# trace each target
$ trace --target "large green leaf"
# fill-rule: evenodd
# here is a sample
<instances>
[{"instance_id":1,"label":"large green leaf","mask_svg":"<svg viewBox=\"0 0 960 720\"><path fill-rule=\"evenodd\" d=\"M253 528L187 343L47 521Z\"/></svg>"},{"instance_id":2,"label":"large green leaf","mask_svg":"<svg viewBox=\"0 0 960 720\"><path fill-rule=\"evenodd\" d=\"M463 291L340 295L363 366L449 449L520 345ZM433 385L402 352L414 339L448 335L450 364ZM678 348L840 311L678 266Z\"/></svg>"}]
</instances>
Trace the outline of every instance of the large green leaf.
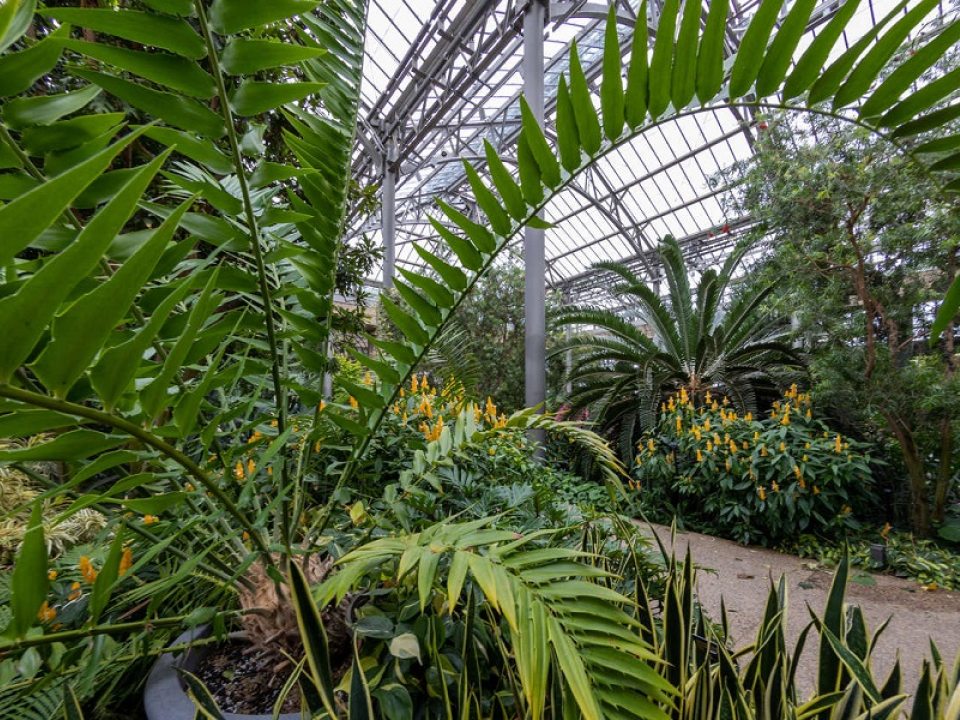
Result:
<instances>
[{"instance_id":1,"label":"large green leaf","mask_svg":"<svg viewBox=\"0 0 960 720\"><path fill-rule=\"evenodd\" d=\"M289 82L283 83L244 81L230 98L231 106L236 113L241 116L251 116L277 109L284 105L304 99L319 92L325 85L321 83Z\"/></svg>"},{"instance_id":2,"label":"large green leaf","mask_svg":"<svg viewBox=\"0 0 960 720\"><path fill-rule=\"evenodd\" d=\"M270 68L292 65L323 56L327 51L323 48L307 47L264 39L234 38L225 47L220 59L222 70L233 75L251 75Z\"/></svg>"},{"instance_id":3,"label":"large green leaf","mask_svg":"<svg viewBox=\"0 0 960 720\"><path fill-rule=\"evenodd\" d=\"M198 98L207 99L215 94L216 86L213 78L194 61L181 56L158 52L145 52L98 43L75 40L65 42L66 47L84 55L100 60L122 70Z\"/></svg>"},{"instance_id":4,"label":"large green leaf","mask_svg":"<svg viewBox=\"0 0 960 720\"><path fill-rule=\"evenodd\" d=\"M16 129L39 125L48 125L65 116L74 113L89 104L100 92L100 88L92 85L75 91L58 94L21 98L8 101L3 105L3 119L7 124Z\"/></svg>"},{"instance_id":5,"label":"large green leaf","mask_svg":"<svg viewBox=\"0 0 960 720\"><path fill-rule=\"evenodd\" d=\"M692 99L696 89L697 55L695 51L697 47L700 31L702 4L699 0L685 0L677 42L677 51L674 55L671 85L671 98L674 109L679 111L686 107Z\"/></svg>"},{"instance_id":6,"label":"large green leaf","mask_svg":"<svg viewBox=\"0 0 960 720\"><path fill-rule=\"evenodd\" d=\"M80 460L113 448L125 442L125 438L120 436L110 436L87 429L78 429L59 435L50 441L24 448L11 448L0 451L0 462L66 461Z\"/></svg>"},{"instance_id":7,"label":"large green leaf","mask_svg":"<svg viewBox=\"0 0 960 720\"><path fill-rule=\"evenodd\" d=\"M26 33L32 22L36 4L36 0L7 0L0 8L0 54Z\"/></svg>"},{"instance_id":8,"label":"large green leaf","mask_svg":"<svg viewBox=\"0 0 960 720\"><path fill-rule=\"evenodd\" d=\"M577 125L578 134L583 147L590 156L595 155L601 147L602 139L600 123L580 60L576 40L571 43L570 52L570 99Z\"/></svg>"},{"instance_id":9,"label":"large green leaf","mask_svg":"<svg viewBox=\"0 0 960 720\"><path fill-rule=\"evenodd\" d=\"M234 34L244 30L281 21L294 16L310 13L318 6L318 0L273 0L266 2L259 0L214 0L209 12L209 21L214 30L221 34Z\"/></svg>"},{"instance_id":10,"label":"large green leaf","mask_svg":"<svg viewBox=\"0 0 960 720\"><path fill-rule=\"evenodd\" d=\"M732 100L746 95L756 80L761 67L758 58L762 58L771 33L778 18L783 4L782 0L763 0L754 14L737 50L729 81L729 95Z\"/></svg>"},{"instance_id":11,"label":"large green leaf","mask_svg":"<svg viewBox=\"0 0 960 720\"><path fill-rule=\"evenodd\" d=\"M714 99L719 92L723 82L724 45L729 7L729 0L711 0L709 9L697 56L697 96L702 105Z\"/></svg>"},{"instance_id":12,"label":"large green leaf","mask_svg":"<svg viewBox=\"0 0 960 720\"><path fill-rule=\"evenodd\" d=\"M202 39L187 21L178 18L127 9L118 10L103 8L55 8L40 11L46 16L67 23L112 35L137 43L167 50L192 59L198 59L206 55L206 48Z\"/></svg>"},{"instance_id":13,"label":"large green leaf","mask_svg":"<svg viewBox=\"0 0 960 720\"><path fill-rule=\"evenodd\" d=\"M4 341L0 346L0 379L6 381L31 352L58 308L76 284L82 281L97 265L109 246L136 208L141 196L169 154L169 150L137 172L106 207L95 215L70 246L47 262L24 283L14 294L0 299L0 324L4 329Z\"/></svg>"},{"instance_id":14,"label":"large green leaf","mask_svg":"<svg viewBox=\"0 0 960 720\"><path fill-rule=\"evenodd\" d=\"M224 122L222 117L197 101L176 94L155 90L115 76L93 71L77 69L74 73L94 83L122 100L147 113L183 130L192 131L214 138L222 136L225 132Z\"/></svg>"},{"instance_id":15,"label":"large green leaf","mask_svg":"<svg viewBox=\"0 0 960 720\"><path fill-rule=\"evenodd\" d=\"M649 93L647 105L651 117L655 119L660 117L665 111L670 102L671 81L677 17L679 12L679 0L666 0L662 5L655 36L653 53L650 63L648 78L649 86Z\"/></svg>"},{"instance_id":16,"label":"large green leaf","mask_svg":"<svg viewBox=\"0 0 960 720\"><path fill-rule=\"evenodd\" d=\"M80 298L55 320L52 327L51 340L32 367L38 378L50 390L62 398L82 374L104 345L107 338L128 313L131 304L143 287L177 229L181 218L193 201L188 199L152 233L149 240L103 284Z\"/></svg>"},{"instance_id":17,"label":"large green leaf","mask_svg":"<svg viewBox=\"0 0 960 720\"><path fill-rule=\"evenodd\" d=\"M30 88L36 80L51 70L60 58L63 40L69 36L71 27L64 25L37 43L19 52L8 54L0 57L0 97L16 95Z\"/></svg>"},{"instance_id":18,"label":"large green leaf","mask_svg":"<svg viewBox=\"0 0 960 720\"><path fill-rule=\"evenodd\" d=\"M600 96L604 133L609 140L616 141L622 133L625 120L625 101L621 61L621 52L617 22L617 6L613 4L609 8L605 31L604 50Z\"/></svg>"},{"instance_id":19,"label":"large green leaf","mask_svg":"<svg viewBox=\"0 0 960 720\"><path fill-rule=\"evenodd\" d=\"M625 118L628 125L631 129L636 129L645 119L647 110L648 92L648 57L647 0L642 0L639 9L631 47L631 58L627 76L625 99Z\"/></svg>"},{"instance_id":20,"label":"large green leaf","mask_svg":"<svg viewBox=\"0 0 960 720\"><path fill-rule=\"evenodd\" d=\"M757 77L756 89L758 97L765 97L773 94L781 86L788 70L795 51L805 31L812 12L816 4L816 0L798 0L793 6L779 29L764 58Z\"/></svg>"},{"instance_id":21,"label":"large green leaf","mask_svg":"<svg viewBox=\"0 0 960 720\"><path fill-rule=\"evenodd\" d=\"M141 134L137 131L130 134L76 166L19 197L0 208L0 237L4 238L0 246L0 266L7 266L15 255L32 243L44 230L53 225L74 199L110 165L114 158Z\"/></svg>"},{"instance_id":22,"label":"large green leaf","mask_svg":"<svg viewBox=\"0 0 960 720\"><path fill-rule=\"evenodd\" d=\"M46 597L49 585L47 574L47 549L44 537L42 509L42 505L39 501L34 504L24 537L16 557L10 583L10 607L13 617L6 633L13 638L22 638L36 620L39 611Z\"/></svg>"}]
</instances>

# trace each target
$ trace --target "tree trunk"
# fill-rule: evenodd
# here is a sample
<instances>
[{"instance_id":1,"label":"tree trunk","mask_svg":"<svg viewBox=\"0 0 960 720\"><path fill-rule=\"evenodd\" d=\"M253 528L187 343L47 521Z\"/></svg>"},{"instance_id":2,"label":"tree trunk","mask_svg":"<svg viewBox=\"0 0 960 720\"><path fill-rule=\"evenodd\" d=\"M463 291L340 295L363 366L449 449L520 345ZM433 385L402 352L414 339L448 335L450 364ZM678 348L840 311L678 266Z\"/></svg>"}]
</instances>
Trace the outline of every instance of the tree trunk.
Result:
<instances>
[{"instance_id":1,"label":"tree trunk","mask_svg":"<svg viewBox=\"0 0 960 720\"><path fill-rule=\"evenodd\" d=\"M890 429L896 438L899 445L908 475L910 487L910 518L912 530L918 535L925 536L929 534L930 524L930 510L927 496L926 477L925 467L914 440L913 433L894 414L885 412L884 416Z\"/></svg>"},{"instance_id":2,"label":"tree trunk","mask_svg":"<svg viewBox=\"0 0 960 720\"><path fill-rule=\"evenodd\" d=\"M933 520L940 523L945 520L946 508L952 476L953 464L953 430L950 418L941 419L940 436L940 451L939 464L934 493L934 499Z\"/></svg>"}]
</instances>

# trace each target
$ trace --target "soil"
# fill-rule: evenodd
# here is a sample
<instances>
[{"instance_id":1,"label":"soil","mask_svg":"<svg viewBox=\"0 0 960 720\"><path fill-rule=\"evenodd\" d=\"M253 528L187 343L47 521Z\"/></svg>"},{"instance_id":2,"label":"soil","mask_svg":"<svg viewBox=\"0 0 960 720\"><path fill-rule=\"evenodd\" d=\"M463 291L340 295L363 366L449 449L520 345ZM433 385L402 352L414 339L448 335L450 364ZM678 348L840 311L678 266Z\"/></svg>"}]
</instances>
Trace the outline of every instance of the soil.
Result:
<instances>
[{"instance_id":1,"label":"soil","mask_svg":"<svg viewBox=\"0 0 960 720\"><path fill-rule=\"evenodd\" d=\"M806 604L822 616L834 572L833 568L765 548L745 547L730 541L691 532L678 532L674 546L681 557L688 545L697 568L697 590L699 601L709 616L718 619L722 596L729 615L732 646L738 648L750 643L755 636L771 580L776 581L785 575L788 589L787 642L791 648L809 619ZM941 590L926 591L917 582L888 575L871 574L855 567L850 570L845 602L861 606L872 633L889 617L890 622L878 641L871 662L875 676L884 681L899 656L902 666L904 691L912 693L918 681L923 661L930 657L930 643L934 642L949 665L960 649L960 593ZM816 684L817 643L807 642L799 664L797 680L801 695L809 698ZM670 529L655 525L651 527L670 549Z\"/></svg>"},{"instance_id":2,"label":"soil","mask_svg":"<svg viewBox=\"0 0 960 720\"><path fill-rule=\"evenodd\" d=\"M196 674L205 684L217 702L222 711L243 714L272 713L274 705L293 668L289 662L278 668L281 662L274 657L268 657L264 652L255 650L249 643L237 639L214 647L201 660ZM281 712L300 712L300 693L295 689L288 694Z\"/></svg>"}]
</instances>

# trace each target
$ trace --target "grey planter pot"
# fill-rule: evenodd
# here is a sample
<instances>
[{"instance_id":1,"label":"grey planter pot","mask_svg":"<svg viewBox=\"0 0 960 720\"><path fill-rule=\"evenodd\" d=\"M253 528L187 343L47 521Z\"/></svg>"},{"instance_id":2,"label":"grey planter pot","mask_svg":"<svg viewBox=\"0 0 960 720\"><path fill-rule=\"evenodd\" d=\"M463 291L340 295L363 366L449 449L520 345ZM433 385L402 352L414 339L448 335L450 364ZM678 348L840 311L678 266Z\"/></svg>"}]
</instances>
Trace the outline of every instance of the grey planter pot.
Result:
<instances>
[{"instance_id":1,"label":"grey planter pot","mask_svg":"<svg viewBox=\"0 0 960 720\"><path fill-rule=\"evenodd\" d=\"M192 672L196 670L201 660L208 651L207 645L185 651L178 656L168 653L161 656L154 665L147 679L144 691L144 708L148 720L195 720L196 708L188 696L181 683L177 668L181 668ZM189 630L173 641L172 645L181 645L206 636L209 630L208 626L203 625ZM273 715L269 713L252 715L231 713L223 713L224 720L272 720ZM279 720L301 720L300 712L279 714Z\"/></svg>"}]
</instances>

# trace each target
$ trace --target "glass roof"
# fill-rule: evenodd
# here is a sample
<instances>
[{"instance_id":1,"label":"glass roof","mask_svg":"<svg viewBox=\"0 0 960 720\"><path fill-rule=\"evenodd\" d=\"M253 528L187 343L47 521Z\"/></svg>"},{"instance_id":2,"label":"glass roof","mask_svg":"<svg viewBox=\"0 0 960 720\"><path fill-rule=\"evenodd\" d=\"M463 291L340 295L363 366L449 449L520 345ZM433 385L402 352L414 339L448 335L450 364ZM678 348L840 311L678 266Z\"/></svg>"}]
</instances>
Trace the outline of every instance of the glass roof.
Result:
<instances>
[{"instance_id":1,"label":"glass roof","mask_svg":"<svg viewBox=\"0 0 960 720\"><path fill-rule=\"evenodd\" d=\"M522 90L522 18L529 0L370 0L360 128L354 170L361 185L381 184L389 144L393 144L398 177L396 188L396 259L398 267L421 268L412 242L433 243L434 234L426 215L435 214L434 197L439 197L471 214L475 209L464 205L468 192L460 157L469 158L483 173L483 141L488 139L506 161L511 157L519 126L518 98ZM759 118L741 111L715 109L661 124L601 159L554 199L544 215L556 227L546 232L547 283L574 301L590 300L600 293L591 265L602 260L623 260L653 279L658 275L653 249L663 235L674 234L701 266L715 264L750 222L749 218L725 217L721 195L729 189L711 186L709 179L738 159L748 158ZM594 82L599 77L607 3L582 0L553 1L544 31L546 108L549 128L559 75L567 69L570 42L576 38L587 79ZM836 52L841 51L896 5L895 0L863 1ZM739 37L760 0L731 1L729 37ZM615 0L622 20L620 34L626 61L639 1ZM814 10L802 49L842 3L838 0L822 0ZM351 233L380 236L380 217L352 218ZM651 16L659 11L661 0L648 0Z\"/></svg>"}]
</instances>

